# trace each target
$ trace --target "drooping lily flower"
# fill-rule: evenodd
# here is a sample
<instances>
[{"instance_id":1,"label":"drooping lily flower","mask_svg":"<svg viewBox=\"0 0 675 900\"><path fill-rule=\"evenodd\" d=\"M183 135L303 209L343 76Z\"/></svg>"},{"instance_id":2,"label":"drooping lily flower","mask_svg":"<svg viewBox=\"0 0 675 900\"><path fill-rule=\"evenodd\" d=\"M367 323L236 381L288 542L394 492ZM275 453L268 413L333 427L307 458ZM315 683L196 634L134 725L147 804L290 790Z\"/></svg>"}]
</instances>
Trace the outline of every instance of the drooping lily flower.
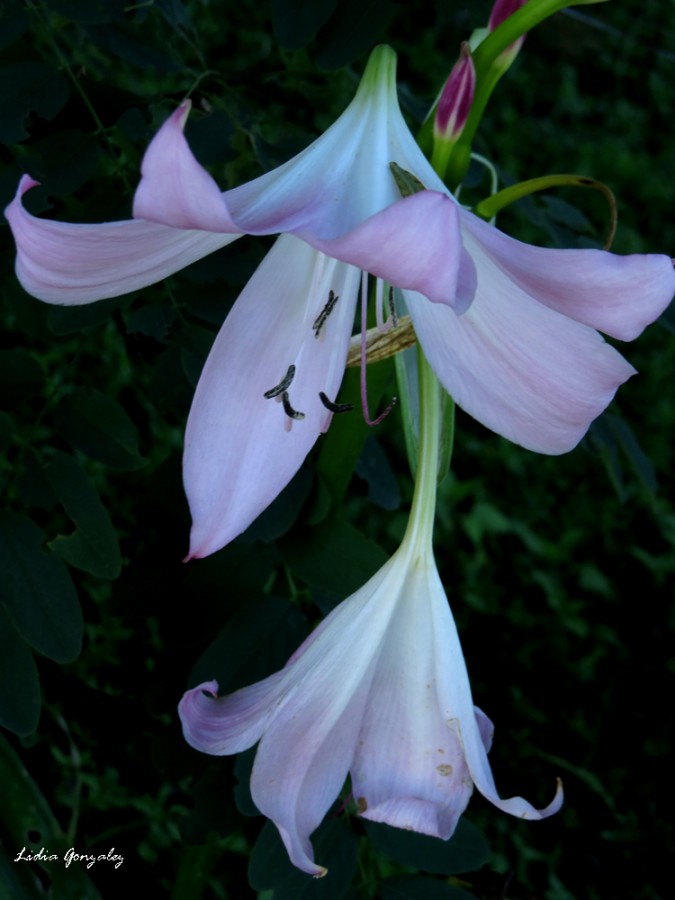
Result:
<instances>
[{"instance_id":1,"label":"drooping lily flower","mask_svg":"<svg viewBox=\"0 0 675 900\"><path fill-rule=\"evenodd\" d=\"M452 835L475 787L498 808L521 818L540 819L557 812L563 800L560 786L550 805L538 810L521 797L499 798L487 757L493 730L490 720L474 704L456 627L433 559L432 536L435 505L439 414L437 383L426 366L422 373L420 454L413 506L408 528L399 550L362 588L338 606L303 643L283 669L258 683L218 699L216 681L202 683L185 694L178 708L188 744L211 755L235 754L259 742L251 779L252 798L259 810L276 824L294 865L318 877L326 870L314 861L310 837L338 795L349 773L357 812L366 819L446 839Z\"/></svg>"},{"instance_id":2,"label":"drooping lily flower","mask_svg":"<svg viewBox=\"0 0 675 900\"><path fill-rule=\"evenodd\" d=\"M417 337L444 387L468 413L507 438L541 453L560 453L572 448L634 370L594 329L624 340L632 339L665 308L675 291L675 277L669 257L652 255L621 257L595 250L544 250L517 242L458 206L419 149L403 119L396 98L394 53L382 46L373 52L354 100L340 118L310 147L281 167L223 194L192 155L182 133L188 107L182 107L163 125L147 151L133 209L138 221L89 226L43 221L29 215L18 198L6 210L18 245L17 273L28 291L49 302L80 303L137 289L232 241L238 234L285 232L242 292L214 344L196 392L186 434L185 483L193 517L191 556L207 556L243 531L288 482L330 420L345 361L362 272L378 277L377 297L385 297L384 282L395 287L413 321ZM401 200L389 168L393 161L430 189Z\"/></svg>"}]
</instances>

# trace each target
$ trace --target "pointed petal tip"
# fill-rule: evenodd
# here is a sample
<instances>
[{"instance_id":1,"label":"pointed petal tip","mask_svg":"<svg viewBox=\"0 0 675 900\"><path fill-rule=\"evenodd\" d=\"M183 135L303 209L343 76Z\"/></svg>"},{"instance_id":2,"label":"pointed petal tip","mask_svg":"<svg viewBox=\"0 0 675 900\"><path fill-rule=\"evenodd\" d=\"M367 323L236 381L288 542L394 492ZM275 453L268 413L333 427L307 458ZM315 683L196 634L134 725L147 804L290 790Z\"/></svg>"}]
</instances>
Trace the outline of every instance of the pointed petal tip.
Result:
<instances>
[{"instance_id":1,"label":"pointed petal tip","mask_svg":"<svg viewBox=\"0 0 675 900\"><path fill-rule=\"evenodd\" d=\"M34 179L27 173L22 175L19 183L19 187L17 192L17 196L19 197L32 188L40 185L40 182Z\"/></svg>"}]
</instances>

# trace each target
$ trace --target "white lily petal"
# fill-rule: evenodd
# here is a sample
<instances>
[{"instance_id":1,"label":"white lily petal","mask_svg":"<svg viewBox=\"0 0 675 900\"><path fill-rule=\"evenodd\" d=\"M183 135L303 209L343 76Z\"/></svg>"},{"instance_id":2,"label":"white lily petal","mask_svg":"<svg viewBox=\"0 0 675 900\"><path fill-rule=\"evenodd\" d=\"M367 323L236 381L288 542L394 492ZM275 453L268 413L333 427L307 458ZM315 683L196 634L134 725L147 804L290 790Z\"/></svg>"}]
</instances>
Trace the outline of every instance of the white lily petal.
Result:
<instances>
[{"instance_id":1,"label":"white lily petal","mask_svg":"<svg viewBox=\"0 0 675 900\"><path fill-rule=\"evenodd\" d=\"M459 317L451 309L429 302L419 294L406 292L405 299L424 352L442 384L462 409L496 432L525 447L542 453L559 454L575 446L593 421L610 403L618 387L636 371L595 330L563 315L534 300L493 261L473 239L465 237L465 244L477 267L478 281L473 304Z\"/></svg>"},{"instance_id":2,"label":"white lily petal","mask_svg":"<svg viewBox=\"0 0 675 900\"><path fill-rule=\"evenodd\" d=\"M675 293L675 272L672 261L667 256L642 254L619 256L605 251L589 249L550 249L527 245L508 236L463 209L461 214L463 227L480 246L482 253L489 256L515 284L539 302L562 314L622 340L633 340L663 312Z\"/></svg>"},{"instance_id":3,"label":"white lily petal","mask_svg":"<svg viewBox=\"0 0 675 900\"><path fill-rule=\"evenodd\" d=\"M227 755L237 753L247 749L260 740L284 686L284 671L276 673L262 681L225 697L218 698L218 683L214 681L204 683L185 693L179 705L179 713L183 726L184 736L189 745L203 752L215 755Z\"/></svg>"},{"instance_id":4,"label":"white lily petal","mask_svg":"<svg viewBox=\"0 0 675 900\"><path fill-rule=\"evenodd\" d=\"M16 196L6 209L5 214L10 223L17 246L16 275L26 291L44 302L67 305L78 305L125 294L157 282L235 240L239 234L214 234L202 231L181 231L162 225L135 220L120 221L93 225L65 223L34 217L26 210L21 201L22 194L38 183L23 175Z\"/></svg>"},{"instance_id":5,"label":"white lily petal","mask_svg":"<svg viewBox=\"0 0 675 900\"><path fill-rule=\"evenodd\" d=\"M394 589L397 594L397 604L378 663L352 769L353 790L359 811L365 818L445 839L451 835L471 796L473 786L453 720L441 715L437 696L446 688L437 681L456 678L455 661L449 658L448 672L440 668L435 654L429 651L435 644L430 606L441 604L449 616L449 608L443 592L438 593L431 580L434 573L431 557L400 562L405 569ZM442 650L446 659L448 647Z\"/></svg>"},{"instance_id":6,"label":"white lily petal","mask_svg":"<svg viewBox=\"0 0 675 900\"><path fill-rule=\"evenodd\" d=\"M327 257L296 238L288 235L280 237L249 281L221 328L200 377L187 426L184 461L185 486L192 513L191 557L203 556L215 551L244 530L277 495L296 473L321 432L325 431L332 415L320 401L320 391L334 402L343 376L360 275L358 270ZM291 365L296 371L288 390L290 405L305 417L294 422L286 413L280 396L271 400L263 395L282 382ZM331 289L339 299L317 335L311 325L326 306Z\"/></svg>"}]
</instances>

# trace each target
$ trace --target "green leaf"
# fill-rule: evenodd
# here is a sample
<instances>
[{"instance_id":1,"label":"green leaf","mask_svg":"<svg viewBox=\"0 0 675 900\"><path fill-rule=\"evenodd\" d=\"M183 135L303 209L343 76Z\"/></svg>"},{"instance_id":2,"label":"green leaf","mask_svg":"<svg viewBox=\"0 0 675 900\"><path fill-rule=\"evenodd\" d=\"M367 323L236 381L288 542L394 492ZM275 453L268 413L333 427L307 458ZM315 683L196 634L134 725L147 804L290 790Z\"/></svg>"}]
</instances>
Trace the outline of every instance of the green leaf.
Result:
<instances>
[{"instance_id":1,"label":"green leaf","mask_svg":"<svg viewBox=\"0 0 675 900\"><path fill-rule=\"evenodd\" d=\"M237 828L236 814L232 805L227 799L231 790L231 779L230 768L218 759L208 766L196 783L193 790L194 805L188 817L181 825L180 831L183 838L188 844L196 845L207 844L210 834L225 838Z\"/></svg>"},{"instance_id":2,"label":"green leaf","mask_svg":"<svg viewBox=\"0 0 675 900\"><path fill-rule=\"evenodd\" d=\"M395 8L392 0L341 0L334 14L317 37L318 49L315 62L323 69L334 70L350 64L369 51L375 44L391 19Z\"/></svg>"},{"instance_id":3,"label":"green leaf","mask_svg":"<svg viewBox=\"0 0 675 900\"><path fill-rule=\"evenodd\" d=\"M313 879L293 866L276 828L270 821L265 824L251 853L248 872L251 887L257 891L273 889L272 900L340 900L347 892L356 871L357 842L347 819L326 819L312 836L316 862L328 869L328 875L320 879Z\"/></svg>"},{"instance_id":4,"label":"green leaf","mask_svg":"<svg viewBox=\"0 0 675 900\"><path fill-rule=\"evenodd\" d=\"M48 193L60 196L68 196L86 182L94 173L101 154L101 147L96 136L76 130L59 131L31 144L22 161L24 167L34 178L42 183Z\"/></svg>"},{"instance_id":5,"label":"green leaf","mask_svg":"<svg viewBox=\"0 0 675 900\"><path fill-rule=\"evenodd\" d=\"M359 411L361 403L359 377L359 370L350 367L346 372L338 398L339 402L352 402L356 411L335 417L327 434L321 440L321 449L316 468L324 480L335 506L340 504L348 486L366 440L372 431ZM379 404L392 375L392 367L387 361L368 365L368 398L372 412ZM397 411L393 410L391 415L397 415Z\"/></svg>"},{"instance_id":6,"label":"green leaf","mask_svg":"<svg viewBox=\"0 0 675 900\"><path fill-rule=\"evenodd\" d=\"M302 467L280 494L249 527L239 539L243 542L261 540L265 542L270 542L281 537L289 531L296 520L310 492L313 482L313 474L310 468Z\"/></svg>"},{"instance_id":7,"label":"green leaf","mask_svg":"<svg viewBox=\"0 0 675 900\"><path fill-rule=\"evenodd\" d=\"M121 567L121 558L116 532L96 490L76 460L67 454L57 451L53 459L45 468L45 473L53 489L68 515L77 527L73 535L59 536L49 543L50 548L68 563L99 578L112 579L118 577Z\"/></svg>"},{"instance_id":8,"label":"green leaf","mask_svg":"<svg viewBox=\"0 0 675 900\"><path fill-rule=\"evenodd\" d=\"M132 334L139 333L152 338L161 343L165 342L170 328L175 319L175 313L169 306L153 306L147 305L134 310L128 316L126 320L127 333Z\"/></svg>"},{"instance_id":9,"label":"green leaf","mask_svg":"<svg viewBox=\"0 0 675 900\"><path fill-rule=\"evenodd\" d=\"M2 819L3 829L11 839L10 849L18 855L24 847L27 852L36 852L44 847L47 854L59 856L58 860L41 862L23 860L12 864L21 874L6 876L5 868L0 868L0 887L6 888L8 884L13 891L18 882L26 891L16 895L3 890L2 896L19 900L44 900L48 897L60 900L101 900L100 895L90 879L83 865L72 864L66 868L63 857L71 846L69 839L61 829L44 797L18 756L4 738L0 734L0 781L3 785ZM38 880L26 873L38 868L42 870L44 881L52 885L48 894Z\"/></svg>"},{"instance_id":10,"label":"green leaf","mask_svg":"<svg viewBox=\"0 0 675 900\"><path fill-rule=\"evenodd\" d=\"M337 5L337 0L273 0L273 16L275 33L282 47L289 50L296 50L306 45L315 35L318 30L328 19Z\"/></svg>"},{"instance_id":11,"label":"green leaf","mask_svg":"<svg viewBox=\"0 0 675 900\"><path fill-rule=\"evenodd\" d=\"M32 734L38 725L41 703L41 694L37 669L32 653L16 631L3 606L0 604L0 725L22 736Z\"/></svg>"},{"instance_id":12,"label":"green leaf","mask_svg":"<svg viewBox=\"0 0 675 900\"><path fill-rule=\"evenodd\" d=\"M29 645L52 660L62 663L72 661L79 655L83 633L82 613L74 586L66 567L57 557L43 550L45 535L30 519L13 513L1 513L0 518L0 571L4 574L0 588L0 599L17 630Z\"/></svg>"},{"instance_id":13,"label":"green leaf","mask_svg":"<svg viewBox=\"0 0 675 900\"><path fill-rule=\"evenodd\" d=\"M12 418L7 413L0 411L0 452L5 452L12 442L14 431L14 423Z\"/></svg>"},{"instance_id":14,"label":"green leaf","mask_svg":"<svg viewBox=\"0 0 675 900\"><path fill-rule=\"evenodd\" d=\"M346 597L363 585L389 558L387 553L378 545L349 523L336 520L329 520L302 533L297 529L279 543L279 548L286 562L293 571L312 586Z\"/></svg>"},{"instance_id":15,"label":"green leaf","mask_svg":"<svg viewBox=\"0 0 675 900\"><path fill-rule=\"evenodd\" d=\"M472 900L473 895L456 886L442 881L419 875L398 875L384 880L381 885L381 894L382 900Z\"/></svg>"},{"instance_id":16,"label":"green leaf","mask_svg":"<svg viewBox=\"0 0 675 900\"><path fill-rule=\"evenodd\" d=\"M50 121L66 103L69 93L68 83L53 67L40 62L25 61L12 64L0 69L0 141L8 145L17 143L29 136L25 128L25 119L33 112Z\"/></svg>"},{"instance_id":17,"label":"green leaf","mask_svg":"<svg viewBox=\"0 0 675 900\"><path fill-rule=\"evenodd\" d=\"M436 874L458 874L479 869L488 861L490 854L490 847L484 835L477 827L466 820L461 819L453 836L447 841L378 823L366 822L366 830L376 849L395 862Z\"/></svg>"},{"instance_id":18,"label":"green leaf","mask_svg":"<svg viewBox=\"0 0 675 900\"><path fill-rule=\"evenodd\" d=\"M27 27L28 21L25 10L17 5L12 5L6 4L0 11L0 50L7 48L20 37Z\"/></svg>"},{"instance_id":19,"label":"green leaf","mask_svg":"<svg viewBox=\"0 0 675 900\"><path fill-rule=\"evenodd\" d=\"M132 295L128 294L122 297L113 298L82 305L68 306L53 306L49 308L47 318L49 328L52 333L58 335L66 335L76 333L86 328L93 327L108 322L116 310L129 305L133 299Z\"/></svg>"},{"instance_id":20,"label":"green leaf","mask_svg":"<svg viewBox=\"0 0 675 900\"><path fill-rule=\"evenodd\" d=\"M93 458L114 468L125 471L138 469L145 464L145 460L138 452L138 434L135 426L121 406L110 397L96 390L77 389L60 402L54 412L54 421L57 431L76 448Z\"/></svg>"},{"instance_id":21,"label":"green leaf","mask_svg":"<svg viewBox=\"0 0 675 900\"><path fill-rule=\"evenodd\" d=\"M307 624L303 615L289 600L271 595L258 598L255 604L246 604L233 615L218 636L201 656L190 675L189 684L194 685L214 678L218 681L220 694L228 693L263 678L282 667L307 634Z\"/></svg>"},{"instance_id":22,"label":"green leaf","mask_svg":"<svg viewBox=\"0 0 675 900\"><path fill-rule=\"evenodd\" d=\"M400 505L401 499L398 481L386 455L376 438L372 434L369 435L355 469L356 474L368 484L368 499L373 503L383 509L391 511L397 509Z\"/></svg>"},{"instance_id":23,"label":"green leaf","mask_svg":"<svg viewBox=\"0 0 675 900\"><path fill-rule=\"evenodd\" d=\"M7 350L0 350L0 384L4 386L9 390L4 391L4 402L15 400L18 401L39 391L44 383L45 371L41 364L26 350L22 348Z\"/></svg>"}]
</instances>

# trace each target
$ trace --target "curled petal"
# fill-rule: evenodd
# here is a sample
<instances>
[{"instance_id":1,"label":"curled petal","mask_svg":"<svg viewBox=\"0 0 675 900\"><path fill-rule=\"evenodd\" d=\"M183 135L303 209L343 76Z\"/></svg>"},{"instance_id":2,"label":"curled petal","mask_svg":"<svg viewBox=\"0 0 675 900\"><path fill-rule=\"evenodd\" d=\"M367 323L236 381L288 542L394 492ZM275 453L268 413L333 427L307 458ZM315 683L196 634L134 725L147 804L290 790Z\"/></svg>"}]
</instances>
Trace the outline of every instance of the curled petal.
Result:
<instances>
[{"instance_id":1,"label":"curled petal","mask_svg":"<svg viewBox=\"0 0 675 900\"><path fill-rule=\"evenodd\" d=\"M363 683L351 686L348 705L343 707L332 698L330 704L325 703L327 686L313 683L298 693L275 719L263 737L257 753L251 780L251 795L258 809L277 825L292 862L302 870L314 875L325 875L325 869L315 863L309 837L318 826L343 786L352 758L368 688L367 678ZM344 678L344 673L336 673L337 677Z\"/></svg>"},{"instance_id":2,"label":"curled petal","mask_svg":"<svg viewBox=\"0 0 675 900\"><path fill-rule=\"evenodd\" d=\"M527 448L543 453L558 454L575 447L593 421L610 403L618 387L636 371L596 331L537 302L474 242L469 248L479 273L476 295L470 309L460 317L446 307L430 304L421 295L407 292L405 298L424 352L443 385L465 411L499 434Z\"/></svg>"},{"instance_id":3,"label":"curled petal","mask_svg":"<svg viewBox=\"0 0 675 900\"><path fill-rule=\"evenodd\" d=\"M142 178L134 197L133 212L134 217L184 229L202 229L207 231L239 234L243 233L232 221L222 194L215 182L207 172L195 159L184 137L183 130L190 108L190 102L186 101L173 113L160 129L146 150L141 167Z\"/></svg>"},{"instance_id":4,"label":"curled petal","mask_svg":"<svg viewBox=\"0 0 675 900\"><path fill-rule=\"evenodd\" d=\"M466 211L461 210L462 226L480 245L483 252L516 284L531 297L554 310L621 340L632 340L664 311L675 293L675 272L671 258L666 256L641 254L620 256L605 251L589 249L546 249L522 243L508 236Z\"/></svg>"},{"instance_id":5,"label":"curled petal","mask_svg":"<svg viewBox=\"0 0 675 900\"><path fill-rule=\"evenodd\" d=\"M22 206L21 195L38 183L23 175L16 197L5 210L17 245L16 274L26 291L44 301L55 304L78 305L121 295L157 282L184 267L234 240L239 235L225 235L196 231L181 231L154 223L132 220L90 225L58 222L34 217Z\"/></svg>"},{"instance_id":6,"label":"curled petal","mask_svg":"<svg viewBox=\"0 0 675 900\"><path fill-rule=\"evenodd\" d=\"M278 672L263 681L222 698L217 697L218 683L214 681L204 683L185 693L179 705L179 713L183 726L183 733L188 744L198 750L214 755L234 754L249 748L259 740L272 713L282 685L283 672Z\"/></svg>"},{"instance_id":7,"label":"curled petal","mask_svg":"<svg viewBox=\"0 0 675 900\"><path fill-rule=\"evenodd\" d=\"M446 196L437 192L425 191L403 199L371 217L346 235L329 240L321 240L306 232L299 235L314 247L333 257L352 264L398 287L416 290L425 295L429 300L454 306L456 301L460 264L464 256L459 229L458 207ZM464 291L461 300L462 312L468 304L464 302L468 292ZM465 258L463 266L470 268L470 261ZM470 283L470 271L466 277Z\"/></svg>"},{"instance_id":8,"label":"curled petal","mask_svg":"<svg viewBox=\"0 0 675 900\"><path fill-rule=\"evenodd\" d=\"M359 271L327 257L292 236L284 235L276 242L246 286L225 321L209 355L198 384L187 425L184 461L184 480L193 519L190 557L200 557L212 553L244 530L281 491L297 471L321 432L327 429L331 415L319 398L320 391L335 400L342 379L353 320L359 279ZM292 365L295 369L287 389L289 407L304 417L295 420L288 415L282 392L272 398L264 396L285 380ZM339 299L318 333L312 326L327 303L331 289Z\"/></svg>"},{"instance_id":9,"label":"curled petal","mask_svg":"<svg viewBox=\"0 0 675 900\"><path fill-rule=\"evenodd\" d=\"M468 675L455 623L448 605L437 602L431 605L430 626L434 648L432 655L435 662L438 700L441 716L450 723L461 741L469 778L480 792L497 807L508 813L522 818L541 819L550 816L559 810L563 801L562 786L559 780L554 800L543 809L537 809L522 797L515 797L504 800L498 795L487 756L491 738L491 723L483 713L474 706ZM430 588L438 597L444 591L437 572L434 567L432 579L436 586Z\"/></svg>"}]
</instances>

